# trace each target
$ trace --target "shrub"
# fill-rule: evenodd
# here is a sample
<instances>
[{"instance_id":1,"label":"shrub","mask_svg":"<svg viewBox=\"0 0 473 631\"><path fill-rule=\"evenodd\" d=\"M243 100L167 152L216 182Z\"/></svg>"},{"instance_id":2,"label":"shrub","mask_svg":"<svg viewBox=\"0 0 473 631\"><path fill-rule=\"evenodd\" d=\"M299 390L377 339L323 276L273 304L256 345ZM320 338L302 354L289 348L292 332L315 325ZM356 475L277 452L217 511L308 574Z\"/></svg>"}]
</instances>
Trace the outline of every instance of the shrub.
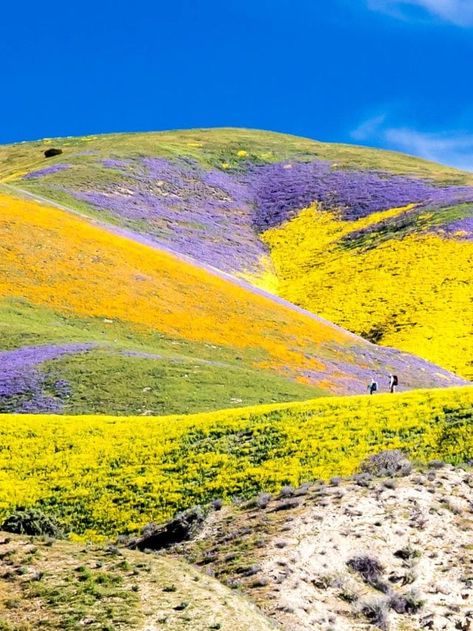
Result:
<instances>
[{"instance_id":1,"label":"shrub","mask_svg":"<svg viewBox=\"0 0 473 631\"><path fill-rule=\"evenodd\" d=\"M371 602L366 602L362 604L361 609L362 614L365 616L370 623L376 626L384 631L388 631L388 620L387 616L388 610L387 604L383 601L373 601Z\"/></svg>"},{"instance_id":2,"label":"shrub","mask_svg":"<svg viewBox=\"0 0 473 631\"><path fill-rule=\"evenodd\" d=\"M353 479L358 486L367 487L369 487L372 480L372 477L370 473L364 472L366 473L360 473L353 475Z\"/></svg>"},{"instance_id":3,"label":"shrub","mask_svg":"<svg viewBox=\"0 0 473 631\"><path fill-rule=\"evenodd\" d=\"M281 488L280 495L280 497L285 498L292 497L294 494L294 488L290 485L286 485Z\"/></svg>"},{"instance_id":4,"label":"shrub","mask_svg":"<svg viewBox=\"0 0 473 631\"><path fill-rule=\"evenodd\" d=\"M444 467L445 467L445 462L435 459L433 460L432 460L428 463L428 467L431 469L440 469Z\"/></svg>"},{"instance_id":5,"label":"shrub","mask_svg":"<svg viewBox=\"0 0 473 631\"><path fill-rule=\"evenodd\" d=\"M0 530L12 533L33 536L45 535L57 538L64 536L64 531L54 516L46 514L40 510L32 508L20 508L9 516L0 526Z\"/></svg>"},{"instance_id":6,"label":"shrub","mask_svg":"<svg viewBox=\"0 0 473 631\"><path fill-rule=\"evenodd\" d=\"M256 504L258 508L266 508L268 505L271 499L271 494L267 493L263 493L259 494L256 500Z\"/></svg>"},{"instance_id":7,"label":"shrub","mask_svg":"<svg viewBox=\"0 0 473 631\"><path fill-rule=\"evenodd\" d=\"M62 149L56 148L48 148L48 149L44 151L44 155L46 158L53 157L59 155L63 153Z\"/></svg>"},{"instance_id":8,"label":"shrub","mask_svg":"<svg viewBox=\"0 0 473 631\"><path fill-rule=\"evenodd\" d=\"M420 551L408 545L405 547L398 550L393 553L394 556L403 560L407 560L416 558L420 556Z\"/></svg>"},{"instance_id":9,"label":"shrub","mask_svg":"<svg viewBox=\"0 0 473 631\"><path fill-rule=\"evenodd\" d=\"M423 606L423 602L415 592L409 592L404 595L399 595L395 594L390 597L388 603L390 608L394 610L397 614L411 614L415 613L420 610Z\"/></svg>"},{"instance_id":10,"label":"shrub","mask_svg":"<svg viewBox=\"0 0 473 631\"><path fill-rule=\"evenodd\" d=\"M400 477L409 475L412 470L412 466L410 462L400 450L387 450L371 456L364 460L360 466L361 473L368 473L374 476L379 477L387 476L394 477Z\"/></svg>"},{"instance_id":11,"label":"shrub","mask_svg":"<svg viewBox=\"0 0 473 631\"><path fill-rule=\"evenodd\" d=\"M347 563L348 567L360 574L363 580L370 585L377 586L384 569L380 562L375 558L364 555L363 556L353 557Z\"/></svg>"},{"instance_id":12,"label":"shrub","mask_svg":"<svg viewBox=\"0 0 473 631\"><path fill-rule=\"evenodd\" d=\"M223 501L220 499L215 499L212 503L212 508L216 511L218 511L222 509L223 505Z\"/></svg>"}]
</instances>

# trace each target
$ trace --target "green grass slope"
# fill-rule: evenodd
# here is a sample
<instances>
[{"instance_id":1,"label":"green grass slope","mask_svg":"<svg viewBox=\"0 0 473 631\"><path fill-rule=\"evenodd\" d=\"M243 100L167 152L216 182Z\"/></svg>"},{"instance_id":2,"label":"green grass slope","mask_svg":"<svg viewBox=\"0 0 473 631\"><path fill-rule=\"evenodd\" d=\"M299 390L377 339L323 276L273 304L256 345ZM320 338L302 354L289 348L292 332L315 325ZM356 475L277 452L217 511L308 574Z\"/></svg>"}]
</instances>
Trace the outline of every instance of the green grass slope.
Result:
<instances>
[{"instance_id":1,"label":"green grass slope","mask_svg":"<svg viewBox=\"0 0 473 631\"><path fill-rule=\"evenodd\" d=\"M85 628L95 631L155 631L162 629L208 631L269 631L276 627L245 598L187 564L175 559L147 556L111 546L105 547L77 545L69 542L16 536L0 532L0 568L2 587L0 594L0 631L35 631L39 629L63 631L74 631Z\"/></svg>"}]
</instances>

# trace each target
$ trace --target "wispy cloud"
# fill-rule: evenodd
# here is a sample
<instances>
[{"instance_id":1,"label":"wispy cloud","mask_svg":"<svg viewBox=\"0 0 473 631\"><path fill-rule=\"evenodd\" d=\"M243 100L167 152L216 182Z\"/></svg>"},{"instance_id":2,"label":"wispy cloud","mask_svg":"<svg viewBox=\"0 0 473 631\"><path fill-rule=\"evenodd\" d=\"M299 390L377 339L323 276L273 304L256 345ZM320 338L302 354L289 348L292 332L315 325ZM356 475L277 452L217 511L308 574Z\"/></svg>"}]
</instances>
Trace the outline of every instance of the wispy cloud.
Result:
<instances>
[{"instance_id":1,"label":"wispy cloud","mask_svg":"<svg viewBox=\"0 0 473 631\"><path fill-rule=\"evenodd\" d=\"M360 124L351 134L354 140L373 144L389 149L401 151L431 160L466 170L473 171L473 134L459 131L447 132L426 132L403 126L388 125L387 115L383 114L368 119Z\"/></svg>"},{"instance_id":2,"label":"wispy cloud","mask_svg":"<svg viewBox=\"0 0 473 631\"><path fill-rule=\"evenodd\" d=\"M422 10L431 15L454 24L465 27L473 26L473 0L367 0L368 8L375 10L382 11L399 18L407 18L412 15L412 10Z\"/></svg>"}]
</instances>

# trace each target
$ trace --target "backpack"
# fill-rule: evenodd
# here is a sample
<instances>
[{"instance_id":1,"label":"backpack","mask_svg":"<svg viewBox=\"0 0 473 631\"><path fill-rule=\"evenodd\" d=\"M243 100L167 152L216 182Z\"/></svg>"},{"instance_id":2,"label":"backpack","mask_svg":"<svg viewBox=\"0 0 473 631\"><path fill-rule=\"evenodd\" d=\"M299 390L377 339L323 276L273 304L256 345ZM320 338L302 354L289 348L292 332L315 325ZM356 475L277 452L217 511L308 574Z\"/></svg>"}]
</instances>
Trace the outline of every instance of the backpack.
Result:
<instances>
[{"instance_id":1,"label":"backpack","mask_svg":"<svg viewBox=\"0 0 473 631\"><path fill-rule=\"evenodd\" d=\"M393 375L393 385L396 386L398 385L398 377L395 375Z\"/></svg>"},{"instance_id":2,"label":"backpack","mask_svg":"<svg viewBox=\"0 0 473 631\"><path fill-rule=\"evenodd\" d=\"M369 387L372 392L376 392L378 390L378 386L377 382L372 382Z\"/></svg>"}]
</instances>

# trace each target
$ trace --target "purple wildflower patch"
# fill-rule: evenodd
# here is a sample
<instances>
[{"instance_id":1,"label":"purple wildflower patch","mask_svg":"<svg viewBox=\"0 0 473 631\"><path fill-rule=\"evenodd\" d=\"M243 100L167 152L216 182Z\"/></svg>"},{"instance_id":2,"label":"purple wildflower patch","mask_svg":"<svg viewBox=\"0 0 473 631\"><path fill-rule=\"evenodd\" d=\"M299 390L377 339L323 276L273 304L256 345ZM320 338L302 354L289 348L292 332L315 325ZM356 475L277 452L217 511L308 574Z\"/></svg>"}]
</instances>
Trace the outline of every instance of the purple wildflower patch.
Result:
<instances>
[{"instance_id":1,"label":"purple wildflower patch","mask_svg":"<svg viewBox=\"0 0 473 631\"><path fill-rule=\"evenodd\" d=\"M255 164L249 160L240 162L238 170L207 169L191 158L169 159L161 157L112 157L98 160L102 172L91 190L90 182L77 180L61 190L96 209L116 218L121 230L132 231L137 239L140 234L150 244L196 259L200 262L227 272L265 272L263 260L267 250L257 233L287 221L313 202L318 202L322 210L336 211L341 219L355 220L371 213L414 203L418 212L473 202L473 186L437 186L431 182L412 177L372 171L340 169L323 160L266 164ZM413 217L405 215L398 222L415 221Z\"/></svg>"},{"instance_id":2,"label":"purple wildflower patch","mask_svg":"<svg viewBox=\"0 0 473 631\"><path fill-rule=\"evenodd\" d=\"M129 164L129 162L125 160L113 159L104 159L100 162L104 167L112 169L122 170L127 168Z\"/></svg>"},{"instance_id":3,"label":"purple wildflower patch","mask_svg":"<svg viewBox=\"0 0 473 631\"><path fill-rule=\"evenodd\" d=\"M0 412L35 413L52 413L60 411L62 400L69 394L69 384L63 380L57 381L54 385L54 396L49 395L44 392L45 383L43 375L35 368L40 364L60 357L66 354L74 354L89 350L94 345L88 344L66 344L61 346L54 346L50 345L20 348L15 350L0 352Z\"/></svg>"},{"instance_id":4,"label":"purple wildflower patch","mask_svg":"<svg viewBox=\"0 0 473 631\"><path fill-rule=\"evenodd\" d=\"M317 201L323 210L339 210L342 219L355 220L376 212L415 203L431 208L473 201L473 186L461 186L437 187L425 181L409 177L368 171L344 170L336 170L326 161L313 161L305 163L282 163L260 166L251 166L242 179L253 193L256 212L255 221L257 227L262 230L278 225L295 215L298 211Z\"/></svg>"},{"instance_id":5,"label":"purple wildflower patch","mask_svg":"<svg viewBox=\"0 0 473 631\"><path fill-rule=\"evenodd\" d=\"M103 183L100 190L70 191L73 196L94 206L112 213L121 219L126 227L145 234L158 245L195 258L225 271L240 271L258 268L261 257L266 251L265 247L259 240L253 227L253 208L247 187L228 174L214 169L208 172L191 160L170 161L162 158L146 158L123 163L119 161L108 161L107 166L120 173L122 179Z\"/></svg>"},{"instance_id":6,"label":"purple wildflower patch","mask_svg":"<svg viewBox=\"0 0 473 631\"><path fill-rule=\"evenodd\" d=\"M46 176L69 169L71 165L60 163L29 173L24 176L24 179L33 179L40 178Z\"/></svg>"},{"instance_id":7,"label":"purple wildflower patch","mask_svg":"<svg viewBox=\"0 0 473 631\"><path fill-rule=\"evenodd\" d=\"M351 347L343 347L343 358L337 359L337 350L329 347L325 354L323 345L320 350L324 365L323 369L305 373L306 377L315 383L326 381L334 383L334 394L366 394L368 384L374 379L378 383L380 392L389 392L389 374L396 374L399 378L399 391L408 391L412 389L467 385L467 381L423 359L398 350L367 343L362 345L355 345Z\"/></svg>"},{"instance_id":8,"label":"purple wildflower patch","mask_svg":"<svg viewBox=\"0 0 473 631\"><path fill-rule=\"evenodd\" d=\"M448 235L462 238L468 240L473 240L473 215L459 220L444 226L442 226L443 231Z\"/></svg>"}]
</instances>

